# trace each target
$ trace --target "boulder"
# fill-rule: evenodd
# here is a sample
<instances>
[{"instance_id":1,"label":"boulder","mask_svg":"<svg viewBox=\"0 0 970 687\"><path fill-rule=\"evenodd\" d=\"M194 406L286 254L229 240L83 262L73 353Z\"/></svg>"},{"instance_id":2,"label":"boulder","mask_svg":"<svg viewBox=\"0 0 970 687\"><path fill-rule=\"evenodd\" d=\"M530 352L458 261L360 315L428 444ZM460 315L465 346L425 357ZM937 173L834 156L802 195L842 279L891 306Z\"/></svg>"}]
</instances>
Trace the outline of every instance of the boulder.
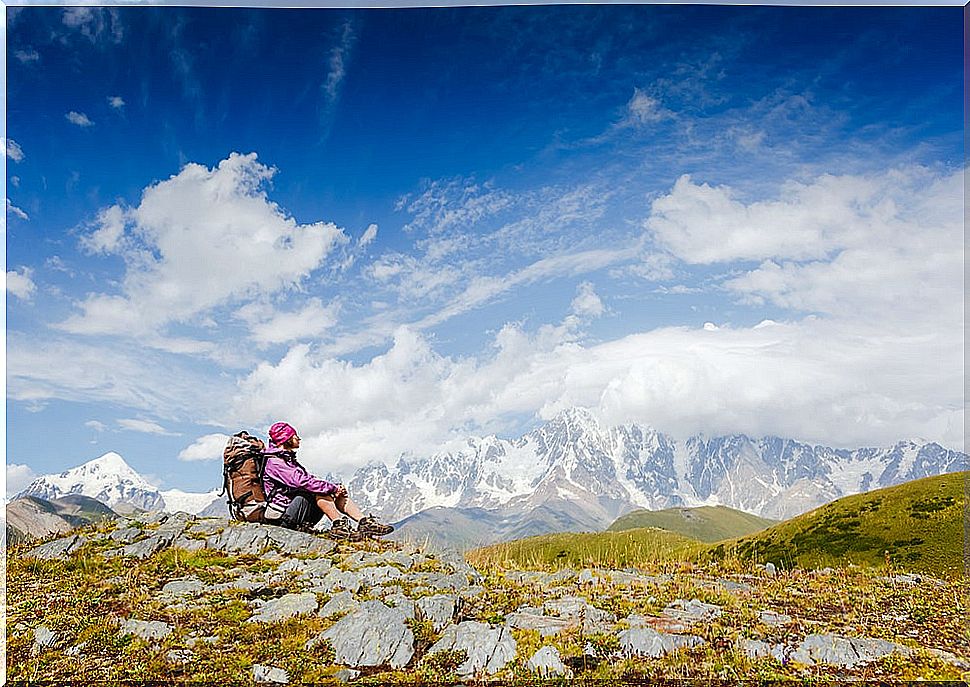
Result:
<instances>
[{"instance_id":1,"label":"boulder","mask_svg":"<svg viewBox=\"0 0 970 687\"><path fill-rule=\"evenodd\" d=\"M325 537L276 526L268 525L265 528L267 539L281 552L291 554L319 553L323 554L332 552L336 546L335 542Z\"/></svg>"},{"instance_id":2,"label":"boulder","mask_svg":"<svg viewBox=\"0 0 970 687\"><path fill-rule=\"evenodd\" d=\"M266 531L273 526L264 526L252 523L243 523L228 527L216 534L210 535L206 540L207 548L233 554L243 554L260 555L269 545L269 538Z\"/></svg>"},{"instance_id":3,"label":"boulder","mask_svg":"<svg viewBox=\"0 0 970 687\"><path fill-rule=\"evenodd\" d=\"M527 668L532 671L537 673L541 678L549 678L565 676L567 672L567 668L562 661L559 651L555 648L550 646L543 646L533 655L527 663Z\"/></svg>"},{"instance_id":4,"label":"boulder","mask_svg":"<svg viewBox=\"0 0 970 687\"><path fill-rule=\"evenodd\" d=\"M850 638L834 634L812 634L807 636L792 653L790 660L808 665L821 663L850 668L896 653L906 656L912 651L907 647L884 640L871 638Z\"/></svg>"},{"instance_id":5,"label":"boulder","mask_svg":"<svg viewBox=\"0 0 970 687\"><path fill-rule=\"evenodd\" d=\"M656 658L681 648L703 645L705 641L699 637L688 635L677 635L660 633L650 628L631 628L618 633L621 651L628 656L650 657Z\"/></svg>"},{"instance_id":6,"label":"boulder","mask_svg":"<svg viewBox=\"0 0 970 687\"><path fill-rule=\"evenodd\" d=\"M288 672L280 668L258 664L252 666L253 681L257 684L288 684L289 678Z\"/></svg>"},{"instance_id":7,"label":"boulder","mask_svg":"<svg viewBox=\"0 0 970 687\"><path fill-rule=\"evenodd\" d=\"M80 535L71 535L37 546L29 551L25 556L46 560L53 560L72 555L76 552L87 542L87 538Z\"/></svg>"},{"instance_id":8,"label":"boulder","mask_svg":"<svg viewBox=\"0 0 970 687\"><path fill-rule=\"evenodd\" d=\"M689 623L708 622L718 617L722 614L722 610L716 605L703 603L696 599L692 599L688 601L681 599L676 599L663 610L663 614L669 617Z\"/></svg>"},{"instance_id":9,"label":"boulder","mask_svg":"<svg viewBox=\"0 0 970 687\"><path fill-rule=\"evenodd\" d=\"M517 648L516 641L507 627L495 627L476 621L466 621L456 625L452 625L447 628L440 639L428 651L428 655L444 651L465 651L467 658L457 669L458 675L464 677L476 675L483 672L491 675L503 669L506 664L515 658Z\"/></svg>"},{"instance_id":10,"label":"boulder","mask_svg":"<svg viewBox=\"0 0 970 687\"><path fill-rule=\"evenodd\" d=\"M448 594L440 594L418 598L415 603L417 614L423 619L431 622L434 630L438 633L451 623L456 610L457 600L455 596Z\"/></svg>"},{"instance_id":11,"label":"boulder","mask_svg":"<svg viewBox=\"0 0 970 687\"><path fill-rule=\"evenodd\" d=\"M368 601L361 604L359 608L343 618L310 642L312 644L321 639L328 640L335 651L335 662L352 667L389 665L393 668L401 668L411 660L414 652L413 633L405 624L406 617L400 610L389 607L379 601Z\"/></svg>"},{"instance_id":12,"label":"boulder","mask_svg":"<svg viewBox=\"0 0 970 687\"><path fill-rule=\"evenodd\" d=\"M336 594L324 605L319 614L324 617L328 617L343 612L356 610L361 605L348 590Z\"/></svg>"}]
</instances>

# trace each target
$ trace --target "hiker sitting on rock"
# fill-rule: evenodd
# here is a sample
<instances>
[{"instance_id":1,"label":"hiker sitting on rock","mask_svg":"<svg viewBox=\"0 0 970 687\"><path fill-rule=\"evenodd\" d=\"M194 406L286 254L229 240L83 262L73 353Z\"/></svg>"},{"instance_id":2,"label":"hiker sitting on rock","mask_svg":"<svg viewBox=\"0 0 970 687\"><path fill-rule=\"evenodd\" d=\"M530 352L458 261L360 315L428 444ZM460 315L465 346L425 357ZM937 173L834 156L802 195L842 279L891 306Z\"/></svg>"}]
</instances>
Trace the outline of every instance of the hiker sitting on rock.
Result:
<instances>
[{"instance_id":1,"label":"hiker sitting on rock","mask_svg":"<svg viewBox=\"0 0 970 687\"><path fill-rule=\"evenodd\" d=\"M340 484L336 485L312 475L297 461L296 452L300 445L300 437L292 426L284 422L277 422L269 430L269 445L265 452L266 460L263 481L268 504L264 517L270 523L276 522L291 529L311 529L325 514L332 522L328 535L333 539L359 541L366 537L378 537L391 533L394 527L379 522L372 516L364 516L357 505L349 498L346 488ZM357 522L357 529L352 528L348 517Z\"/></svg>"}]
</instances>

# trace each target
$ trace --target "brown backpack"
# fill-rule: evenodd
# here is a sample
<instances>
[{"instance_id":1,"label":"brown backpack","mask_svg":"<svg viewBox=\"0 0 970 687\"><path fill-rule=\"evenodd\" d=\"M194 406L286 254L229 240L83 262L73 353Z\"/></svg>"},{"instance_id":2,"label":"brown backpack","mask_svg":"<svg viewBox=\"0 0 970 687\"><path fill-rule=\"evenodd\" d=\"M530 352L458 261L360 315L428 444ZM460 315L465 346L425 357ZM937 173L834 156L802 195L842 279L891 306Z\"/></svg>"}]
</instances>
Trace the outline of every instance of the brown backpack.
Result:
<instances>
[{"instance_id":1,"label":"brown backpack","mask_svg":"<svg viewBox=\"0 0 970 687\"><path fill-rule=\"evenodd\" d=\"M230 438L224 450L224 483L223 492L227 494L228 505L231 516L238 520L252 522L262 522L267 503L263 487L263 475L266 457L263 453L265 446L261 440L250 435L245 431L241 431Z\"/></svg>"}]
</instances>

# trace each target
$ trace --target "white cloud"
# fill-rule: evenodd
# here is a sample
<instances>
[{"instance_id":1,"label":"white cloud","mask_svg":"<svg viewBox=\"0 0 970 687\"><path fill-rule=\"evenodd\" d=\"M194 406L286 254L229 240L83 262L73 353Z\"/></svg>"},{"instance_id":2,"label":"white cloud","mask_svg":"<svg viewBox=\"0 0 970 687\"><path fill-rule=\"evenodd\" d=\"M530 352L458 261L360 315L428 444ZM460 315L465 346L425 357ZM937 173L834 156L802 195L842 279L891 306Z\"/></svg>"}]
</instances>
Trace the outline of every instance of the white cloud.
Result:
<instances>
[{"instance_id":1,"label":"white cloud","mask_svg":"<svg viewBox=\"0 0 970 687\"><path fill-rule=\"evenodd\" d=\"M94 126L94 122L89 119L86 114L73 111L71 111L64 116L71 123L83 128Z\"/></svg>"},{"instance_id":2,"label":"white cloud","mask_svg":"<svg viewBox=\"0 0 970 687\"><path fill-rule=\"evenodd\" d=\"M346 63L356 38L352 24L348 22L343 25L340 43L332 48L329 59L327 78L323 86L328 102L332 103L338 96L340 87L346 75Z\"/></svg>"},{"instance_id":3,"label":"white cloud","mask_svg":"<svg viewBox=\"0 0 970 687\"><path fill-rule=\"evenodd\" d=\"M91 420L84 423L84 426L91 428L100 433L107 431L108 427L103 423L97 420Z\"/></svg>"},{"instance_id":4,"label":"white cloud","mask_svg":"<svg viewBox=\"0 0 970 687\"><path fill-rule=\"evenodd\" d=\"M679 436L744 432L754 436L775 435L841 446L888 445L906 436L921 436L963 449L963 342L961 332L935 339L810 318L799 323L765 323L749 329L721 325L698 328L664 328L589 347L576 343L567 327L544 327L531 335L509 324L496 337L493 350L478 357L449 358L435 353L426 339L412 330L399 329L390 350L361 365L316 356L308 346L296 346L277 364L264 363L239 384L238 403L231 416L260 427L284 419L296 425L304 438L304 460L316 470L342 470L374 460L394 461L401 452L426 453L457 437L509 430L503 419L521 415L548 418L566 407L591 406L607 423L641 422ZM935 365L924 363L932 355Z\"/></svg>"},{"instance_id":5,"label":"white cloud","mask_svg":"<svg viewBox=\"0 0 970 687\"><path fill-rule=\"evenodd\" d=\"M221 433L213 433L198 438L192 444L181 451L178 455L178 459L182 461L210 461L221 460L223 456L223 451L229 439L229 436Z\"/></svg>"},{"instance_id":6,"label":"white cloud","mask_svg":"<svg viewBox=\"0 0 970 687\"><path fill-rule=\"evenodd\" d=\"M21 162L25 157L21 146L13 139L8 138L4 140L5 144L6 156L15 162Z\"/></svg>"},{"instance_id":7,"label":"white cloud","mask_svg":"<svg viewBox=\"0 0 970 687\"><path fill-rule=\"evenodd\" d=\"M179 436L179 434L167 430L156 422L139 419L121 419L116 422L122 429L142 433L165 436Z\"/></svg>"},{"instance_id":8,"label":"white cloud","mask_svg":"<svg viewBox=\"0 0 970 687\"><path fill-rule=\"evenodd\" d=\"M25 221L29 221L29 216L20 208L16 206L15 207L8 197L6 200L6 210L8 214L12 214L17 217Z\"/></svg>"},{"instance_id":9,"label":"white cloud","mask_svg":"<svg viewBox=\"0 0 970 687\"><path fill-rule=\"evenodd\" d=\"M9 462L6 466L6 498L10 499L28 486L37 476L29 466Z\"/></svg>"},{"instance_id":10,"label":"white cloud","mask_svg":"<svg viewBox=\"0 0 970 687\"><path fill-rule=\"evenodd\" d=\"M582 317L599 317L605 312L605 308L592 283L585 281L580 284L577 289L577 293L571 304L571 312L576 315Z\"/></svg>"},{"instance_id":11,"label":"white cloud","mask_svg":"<svg viewBox=\"0 0 970 687\"><path fill-rule=\"evenodd\" d=\"M363 247L369 245L376 239L378 231L378 225L374 224L370 224L358 242L358 247Z\"/></svg>"},{"instance_id":12,"label":"white cloud","mask_svg":"<svg viewBox=\"0 0 970 687\"><path fill-rule=\"evenodd\" d=\"M40 55L34 48L27 48L29 49L15 51L14 55L17 60L24 64L34 63L40 60Z\"/></svg>"},{"instance_id":13,"label":"white cloud","mask_svg":"<svg viewBox=\"0 0 970 687\"><path fill-rule=\"evenodd\" d=\"M109 106L115 109L120 109L124 107L126 103L121 96L109 96L107 99Z\"/></svg>"},{"instance_id":14,"label":"white cloud","mask_svg":"<svg viewBox=\"0 0 970 687\"><path fill-rule=\"evenodd\" d=\"M81 7L69 7L64 10L62 18L63 24L69 28L78 31L93 43L106 38L115 43L120 43L124 37L124 28L119 11L113 8Z\"/></svg>"},{"instance_id":15,"label":"white cloud","mask_svg":"<svg viewBox=\"0 0 970 687\"><path fill-rule=\"evenodd\" d=\"M38 338L10 331L7 337L7 392L9 400L30 403L54 399L76 402L117 404L158 417L184 417L190 413L193 421L204 421L219 412L231 390L231 381L213 372L209 373L172 356L136 346L127 346L121 341L100 340L95 344L60 340L52 335Z\"/></svg>"},{"instance_id":16,"label":"white cloud","mask_svg":"<svg viewBox=\"0 0 970 687\"><path fill-rule=\"evenodd\" d=\"M340 306L339 301L326 305L318 298L311 298L302 309L294 311L281 311L267 303L250 303L237 310L237 316L249 324L251 338L260 344L281 343L293 341L313 339L325 334L336 324Z\"/></svg>"},{"instance_id":17,"label":"white cloud","mask_svg":"<svg viewBox=\"0 0 970 687\"><path fill-rule=\"evenodd\" d=\"M17 189L20 185L21 180L19 176L11 176L10 179L11 184Z\"/></svg>"},{"instance_id":18,"label":"white cloud","mask_svg":"<svg viewBox=\"0 0 970 687\"><path fill-rule=\"evenodd\" d=\"M32 279L32 269L23 267L16 271L6 271L6 291L17 298L24 300L29 300L36 291L36 286Z\"/></svg>"},{"instance_id":19,"label":"white cloud","mask_svg":"<svg viewBox=\"0 0 970 687\"><path fill-rule=\"evenodd\" d=\"M93 293L78 304L82 311L57 326L67 331L86 334L109 333L144 335L172 322L188 322L215 307L269 296L282 290L298 287L301 281L321 265L334 246L349 241L342 231L331 223L298 224L267 197L262 187L276 171L259 163L255 154L233 154L213 169L189 163L176 175L145 189L137 208L114 206L100 211L95 230L81 239L88 251L122 254L127 264L121 294Z\"/></svg>"},{"instance_id":20,"label":"white cloud","mask_svg":"<svg viewBox=\"0 0 970 687\"><path fill-rule=\"evenodd\" d=\"M656 123L673 115L663 107L659 100L650 96L639 89L635 89L634 95L627 104L627 115L626 124L639 126Z\"/></svg>"}]
</instances>

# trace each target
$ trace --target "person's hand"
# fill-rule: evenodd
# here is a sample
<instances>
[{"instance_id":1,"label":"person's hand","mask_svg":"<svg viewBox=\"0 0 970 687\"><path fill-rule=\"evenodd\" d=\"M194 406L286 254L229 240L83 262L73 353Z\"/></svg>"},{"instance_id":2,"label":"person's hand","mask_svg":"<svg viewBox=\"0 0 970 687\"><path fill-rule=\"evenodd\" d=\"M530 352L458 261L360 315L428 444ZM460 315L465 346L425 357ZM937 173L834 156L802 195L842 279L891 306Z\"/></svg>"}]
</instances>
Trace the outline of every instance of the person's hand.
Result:
<instances>
[{"instance_id":1,"label":"person's hand","mask_svg":"<svg viewBox=\"0 0 970 687\"><path fill-rule=\"evenodd\" d=\"M345 486L341 484L337 484L334 494L335 497L342 497L347 495L347 490Z\"/></svg>"}]
</instances>

